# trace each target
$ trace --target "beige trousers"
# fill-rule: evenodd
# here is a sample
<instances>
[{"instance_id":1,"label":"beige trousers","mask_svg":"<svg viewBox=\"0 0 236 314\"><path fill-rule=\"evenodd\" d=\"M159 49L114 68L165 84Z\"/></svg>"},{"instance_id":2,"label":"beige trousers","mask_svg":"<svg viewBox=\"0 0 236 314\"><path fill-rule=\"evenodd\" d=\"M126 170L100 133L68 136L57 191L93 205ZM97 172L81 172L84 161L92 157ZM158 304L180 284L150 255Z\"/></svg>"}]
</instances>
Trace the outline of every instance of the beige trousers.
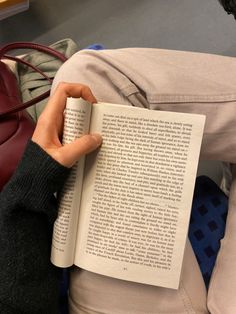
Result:
<instances>
[{"instance_id":1,"label":"beige trousers","mask_svg":"<svg viewBox=\"0 0 236 314\"><path fill-rule=\"evenodd\" d=\"M110 102L170 111L201 113L206 115L206 122L201 153L201 158L219 160L235 163L236 159L236 94L236 60L233 58L197 53L141 48L129 48L125 49L95 51L87 50L77 53L61 67L55 78L53 88L61 81L84 83L90 87L98 101ZM236 314L236 299L234 295L236 291L236 207L236 177L235 174L230 193L229 213L227 221L225 238L222 242L212 277L209 290L207 295L200 271L189 241L187 241L179 290L174 290L123 281L99 275L76 268L71 272L70 297L70 313L89 314L96 313L123 314L127 313L132 314L180 314L189 313Z\"/></svg>"}]
</instances>

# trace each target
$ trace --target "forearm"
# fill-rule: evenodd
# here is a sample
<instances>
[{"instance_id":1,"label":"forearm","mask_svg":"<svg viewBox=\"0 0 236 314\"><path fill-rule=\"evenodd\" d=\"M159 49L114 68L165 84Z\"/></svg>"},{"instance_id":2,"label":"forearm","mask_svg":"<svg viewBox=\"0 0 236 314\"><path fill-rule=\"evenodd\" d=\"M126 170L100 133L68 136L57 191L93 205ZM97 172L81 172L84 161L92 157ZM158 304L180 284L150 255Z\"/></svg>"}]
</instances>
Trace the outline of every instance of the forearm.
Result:
<instances>
[{"instance_id":1,"label":"forearm","mask_svg":"<svg viewBox=\"0 0 236 314\"><path fill-rule=\"evenodd\" d=\"M6 187L0 195L0 228L1 232L0 243L1 254L0 255L0 312L9 313L39 313L57 313L57 308L59 283L58 278L58 270L50 262L50 251L53 223L57 214L57 205L54 193L62 187L69 170L59 164L48 155L37 145L31 142L28 146L21 162L15 174ZM10 311L8 307L13 308Z\"/></svg>"}]
</instances>

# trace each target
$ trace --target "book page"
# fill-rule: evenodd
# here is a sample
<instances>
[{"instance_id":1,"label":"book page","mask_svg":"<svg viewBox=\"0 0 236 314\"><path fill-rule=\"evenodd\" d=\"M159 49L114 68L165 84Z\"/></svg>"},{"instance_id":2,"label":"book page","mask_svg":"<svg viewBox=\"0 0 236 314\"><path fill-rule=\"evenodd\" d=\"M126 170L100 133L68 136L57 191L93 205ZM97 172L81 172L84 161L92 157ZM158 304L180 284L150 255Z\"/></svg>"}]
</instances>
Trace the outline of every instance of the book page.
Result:
<instances>
[{"instance_id":1,"label":"book page","mask_svg":"<svg viewBox=\"0 0 236 314\"><path fill-rule=\"evenodd\" d=\"M92 155L87 159L82 197L78 244L76 250L76 263L81 267L94 272L121 279L171 288L178 288L189 220L196 174L205 117L200 115L155 111L131 107L106 104L96 104L93 109L91 122L92 128L91 132L100 132L103 137L103 143L98 155Z\"/></svg>"},{"instance_id":2,"label":"book page","mask_svg":"<svg viewBox=\"0 0 236 314\"><path fill-rule=\"evenodd\" d=\"M51 262L57 266L64 267L72 266L74 259L74 252L80 203L84 164L84 158L81 158L73 167L60 195L59 204L58 217L54 224L51 255ZM88 103L81 99L68 98L65 113L63 136L63 145L71 142L75 139L86 133L88 133L91 113L91 104Z\"/></svg>"}]
</instances>

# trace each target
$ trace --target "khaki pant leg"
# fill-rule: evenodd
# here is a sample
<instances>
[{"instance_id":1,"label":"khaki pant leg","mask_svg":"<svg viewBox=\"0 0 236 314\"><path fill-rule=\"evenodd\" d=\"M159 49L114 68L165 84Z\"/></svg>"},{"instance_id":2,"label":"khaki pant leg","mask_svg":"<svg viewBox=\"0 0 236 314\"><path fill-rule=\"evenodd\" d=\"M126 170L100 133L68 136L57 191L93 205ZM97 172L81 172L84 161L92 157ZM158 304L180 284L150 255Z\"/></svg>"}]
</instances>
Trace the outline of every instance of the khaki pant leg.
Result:
<instances>
[{"instance_id":1,"label":"khaki pant leg","mask_svg":"<svg viewBox=\"0 0 236 314\"><path fill-rule=\"evenodd\" d=\"M70 314L92 314L96 313L113 314L125 313L134 314L159 314L203 314L208 313L206 306L206 292L203 280L195 257L189 241L187 241L181 278L180 286L178 290L169 289L140 284L115 279L99 275L76 268L71 272L70 295ZM144 97L128 78L118 70L112 62L100 62L99 56L95 52L95 56L80 54L76 55L63 65L59 71L54 81L54 88L61 81L65 81L82 83L90 86L97 99L109 102L120 103L126 105L146 106L146 102Z\"/></svg>"},{"instance_id":2,"label":"khaki pant leg","mask_svg":"<svg viewBox=\"0 0 236 314\"><path fill-rule=\"evenodd\" d=\"M206 115L206 123L203 138L201 154L201 159L212 159L236 163L236 155L235 151L236 145L236 95L235 91L236 81L236 59L228 57L207 54L159 49L141 48L118 49L97 51L88 50L78 52L59 69L54 81L54 88L60 81L77 82L88 84L99 101L146 107L152 109L191 113L197 113Z\"/></svg>"},{"instance_id":3,"label":"khaki pant leg","mask_svg":"<svg viewBox=\"0 0 236 314\"><path fill-rule=\"evenodd\" d=\"M233 179L232 184L230 189L228 217L227 218L225 235L221 242L221 246L217 258L213 273L211 279L208 295L208 305L209 309L212 314L236 314L236 299L235 295L236 289L236 164L233 167Z\"/></svg>"},{"instance_id":4,"label":"khaki pant leg","mask_svg":"<svg viewBox=\"0 0 236 314\"><path fill-rule=\"evenodd\" d=\"M180 285L178 290L169 289L124 281L92 273L76 268L74 268L71 274L70 287L70 314L92 314L96 313L111 314L164 314L207 314L206 301L206 291L199 268L189 242L187 242Z\"/></svg>"}]
</instances>

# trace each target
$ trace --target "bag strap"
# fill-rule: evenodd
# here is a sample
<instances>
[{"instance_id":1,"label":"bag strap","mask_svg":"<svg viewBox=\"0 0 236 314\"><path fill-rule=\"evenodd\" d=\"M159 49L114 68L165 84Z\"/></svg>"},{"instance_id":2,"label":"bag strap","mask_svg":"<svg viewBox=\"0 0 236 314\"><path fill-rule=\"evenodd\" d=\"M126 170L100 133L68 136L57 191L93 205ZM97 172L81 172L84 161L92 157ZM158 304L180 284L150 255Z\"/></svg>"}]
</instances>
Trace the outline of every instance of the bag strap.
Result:
<instances>
[{"instance_id":1,"label":"bag strap","mask_svg":"<svg viewBox=\"0 0 236 314\"><path fill-rule=\"evenodd\" d=\"M47 79L51 84L53 80L49 77L43 72L38 68L34 66L28 62L20 58L11 56L9 55L3 55L3 58L1 59L6 59L11 60L16 62L21 63L27 66L32 68L35 71L39 73L46 79Z\"/></svg>"},{"instance_id":2,"label":"bag strap","mask_svg":"<svg viewBox=\"0 0 236 314\"><path fill-rule=\"evenodd\" d=\"M44 73L39 69L28 62L19 58L8 55L6 53L12 50L21 49L31 49L46 53L47 54L51 55L59 59L60 61L65 62L67 59L64 55L57 51L49 47L40 44L24 42L15 42L17 43L12 43L5 46L0 49L0 60L2 59L6 59L21 63L32 68L34 70L40 74L51 83L52 83L52 79L50 78ZM22 104L12 107L7 110L3 111L5 112L0 112L0 118L17 112L27 108L42 100L46 98L50 95L50 90Z\"/></svg>"},{"instance_id":3,"label":"bag strap","mask_svg":"<svg viewBox=\"0 0 236 314\"><path fill-rule=\"evenodd\" d=\"M4 55L5 54L10 51L14 50L23 49L31 49L35 50L40 51L53 56L57 58L63 62L65 62L67 59L63 54L57 51L50 47L45 46L37 43L23 42L16 42L14 43L8 44L1 48L0 51L0 59L2 59Z\"/></svg>"}]
</instances>

